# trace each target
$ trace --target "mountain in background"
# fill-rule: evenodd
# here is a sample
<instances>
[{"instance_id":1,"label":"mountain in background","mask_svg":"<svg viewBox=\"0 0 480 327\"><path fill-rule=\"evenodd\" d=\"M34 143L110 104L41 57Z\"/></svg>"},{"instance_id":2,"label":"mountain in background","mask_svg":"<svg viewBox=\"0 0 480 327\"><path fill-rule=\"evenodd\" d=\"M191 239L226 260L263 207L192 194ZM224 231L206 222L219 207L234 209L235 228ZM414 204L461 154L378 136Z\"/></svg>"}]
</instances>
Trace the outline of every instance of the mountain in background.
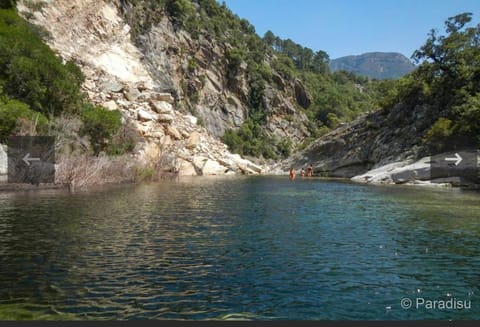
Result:
<instances>
[{"instance_id":1,"label":"mountain in background","mask_svg":"<svg viewBox=\"0 0 480 327\"><path fill-rule=\"evenodd\" d=\"M403 76L415 69L415 65L406 57L399 53L372 52L356 56L355 55L343 57L331 60L329 65L331 70L334 71L345 70L360 75L376 79L395 79Z\"/></svg>"}]
</instances>

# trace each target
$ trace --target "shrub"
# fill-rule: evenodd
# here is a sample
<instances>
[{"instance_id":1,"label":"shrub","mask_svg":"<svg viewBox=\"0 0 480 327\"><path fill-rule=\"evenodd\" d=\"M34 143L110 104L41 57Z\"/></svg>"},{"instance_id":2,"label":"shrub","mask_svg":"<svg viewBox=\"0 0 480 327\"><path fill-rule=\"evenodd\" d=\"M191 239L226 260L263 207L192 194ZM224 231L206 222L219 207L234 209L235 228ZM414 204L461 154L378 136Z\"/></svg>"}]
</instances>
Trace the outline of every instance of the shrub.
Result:
<instances>
[{"instance_id":1,"label":"shrub","mask_svg":"<svg viewBox=\"0 0 480 327\"><path fill-rule=\"evenodd\" d=\"M269 137L260 125L252 119L247 119L240 127L237 131L231 130L227 130L221 139L229 148L231 152L238 153L243 155L262 156L267 159L277 159L277 148L275 139Z\"/></svg>"},{"instance_id":2,"label":"shrub","mask_svg":"<svg viewBox=\"0 0 480 327\"><path fill-rule=\"evenodd\" d=\"M47 118L40 113L31 110L28 105L19 101L5 98L4 99L0 98L0 142L4 142L15 130L19 123L23 121L31 121L35 129L38 131L42 131L46 129L48 122Z\"/></svg>"},{"instance_id":3,"label":"shrub","mask_svg":"<svg viewBox=\"0 0 480 327\"><path fill-rule=\"evenodd\" d=\"M340 120L337 116L336 114L330 112L330 113L327 114L327 125L331 128L335 128L340 124Z\"/></svg>"},{"instance_id":4,"label":"shrub","mask_svg":"<svg viewBox=\"0 0 480 327\"><path fill-rule=\"evenodd\" d=\"M133 151L138 142L139 138L138 132L135 128L132 123L127 122L121 126L116 134L112 138L110 143L106 149L106 154L116 156L125 154Z\"/></svg>"},{"instance_id":5,"label":"shrub","mask_svg":"<svg viewBox=\"0 0 480 327\"><path fill-rule=\"evenodd\" d=\"M293 145L291 140L287 138L285 138L279 143L277 147L282 157L285 158L289 157L291 153Z\"/></svg>"},{"instance_id":6,"label":"shrub","mask_svg":"<svg viewBox=\"0 0 480 327\"><path fill-rule=\"evenodd\" d=\"M86 105L86 106L82 113L82 118L84 125L83 130L83 134L89 135L94 153L97 154L101 151L105 150L110 139L115 135L122 125L121 120L121 113L117 110L111 111L99 106L95 107L91 105Z\"/></svg>"},{"instance_id":7,"label":"shrub","mask_svg":"<svg viewBox=\"0 0 480 327\"><path fill-rule=\"evenodd\" d=\"M424 138L425 141L429 142L450 137L453 131L453 122L449 119L442 117L441 117L434 123L430 129L426 134Z\"/></svg>"},{"instance_id":8,"label":"shrub","mask_svg":"<svg viewBox=\"0 0 480 327\"><path fill-rule=\"evenodd\" d=\"M137 183L148 181L152 181L155 173L154 169L153 169L149 167L137 167L136 169L135 178L135 182L139 182Z\"/></svg>"},{"instance_id":9,"label":"shrub","mask_svg":"<svg viewBox=\"0 0 480 327\"><path fill-rule=\"evenodd\" d=\"M449 119L442 117L436 121L425 135L423 139L424 143L428 146L429 150L434 153L439 152L446 150L445 148L451 140L449 140L453 132L453 122Z\"/></svg>"},{"instance_id":10,"label":"shrub","mask_svg":"<svg viewBox=\"0 0 480 327\"><path fill-rule=\"evenodd\" d=\"M166 0L165 7L166 10L172 18L175 25L180 27L184 25L188 18L193 15L195 9L190 1L186 0Z\"/></svg>"}]
</instances>

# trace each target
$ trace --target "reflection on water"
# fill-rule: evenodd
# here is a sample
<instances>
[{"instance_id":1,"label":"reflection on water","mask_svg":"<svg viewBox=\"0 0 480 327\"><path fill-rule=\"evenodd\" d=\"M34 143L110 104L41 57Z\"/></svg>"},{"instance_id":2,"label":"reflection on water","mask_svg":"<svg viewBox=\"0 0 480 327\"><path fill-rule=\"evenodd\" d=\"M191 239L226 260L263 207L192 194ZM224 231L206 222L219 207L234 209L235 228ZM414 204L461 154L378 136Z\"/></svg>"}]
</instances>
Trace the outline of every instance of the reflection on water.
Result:
<instances>
[{"instance_id":1,"label":"reflection on water","mask_svg":"<svg viewBox=\"0 0 480 327\"><path fill-rule=\"evenodd\" d=\"M434 190L394 187L374 187L314 179L290 181L285 178L252 177L248 178L199 178L153 184L114 187L72 195L58 191L0 194L0 308L17 304L41 311L49 310L95 319L441 319L480 319L479 302L480 235L479 194L450 190ZM447 299L451 297L472 302L472 310L402 310L400 300L404 298Z\"/></svg>"}]
</instances>

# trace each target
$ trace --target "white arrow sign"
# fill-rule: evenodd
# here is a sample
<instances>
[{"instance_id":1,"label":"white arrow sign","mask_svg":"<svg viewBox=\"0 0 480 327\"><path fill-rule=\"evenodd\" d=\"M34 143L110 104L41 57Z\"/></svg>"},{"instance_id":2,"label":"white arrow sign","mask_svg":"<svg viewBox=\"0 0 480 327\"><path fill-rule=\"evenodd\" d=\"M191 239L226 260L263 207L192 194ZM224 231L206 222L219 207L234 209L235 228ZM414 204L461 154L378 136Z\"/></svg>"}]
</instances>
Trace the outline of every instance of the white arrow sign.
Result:
<instances>
[{"instance_id":1,"label":"white arrow sign","mask_svg":"<svg viewBox=\"0 0 480 327\"><path fill-rule=\"evenodd\" d=\"M458 166L461 162L464 159L457 153L455 153L455 157L453 158L445 158L446 161L453 161L455 162L455 166Z\"/></svg>"},{"instance_id":2,"label":"white arrow sign","mask_svg":"<svg viewBox=\"0 0 480 327\"><path fill-rule=\"evenodd\" d=\"M28 167L30 165L32 161L40 161L40 158L36 158L30 157L30 155L28 152L23 158L22 160L27 164Z\"/></svg>"}]
</instances>

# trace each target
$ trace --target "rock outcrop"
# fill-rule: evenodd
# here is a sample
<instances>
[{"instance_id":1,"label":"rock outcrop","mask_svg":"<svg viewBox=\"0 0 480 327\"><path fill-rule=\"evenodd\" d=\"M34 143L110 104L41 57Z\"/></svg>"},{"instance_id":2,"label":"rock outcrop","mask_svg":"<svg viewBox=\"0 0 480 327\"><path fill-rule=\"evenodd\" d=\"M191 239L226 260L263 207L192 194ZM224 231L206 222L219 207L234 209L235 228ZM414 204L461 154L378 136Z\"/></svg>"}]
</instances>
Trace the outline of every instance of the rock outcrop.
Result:
<instances>
[{"instance_id":1,"label":"rock outcrop","mask_svg":"<svg viewBox=\"0 0 480 327\"><path fill-rule=\"evenodd\" d=\"M200 115L206 122L209 118L213 124L206 124L207 128L197 125L198 120L178 105L178 100L183 96L181 84L185 59L174 52L184 46L193 49L192 39L185 33L175 34L167 19L152 31L149 37L150 42L144 45L144 53L131 43L130 28L124 21L118 10L120 4L114 1L98 0L57 0L44 2L40 10L34 12L22 1L18 1L18 10L33 23L44 27L52 36L48 43L63 59L76 61L86 78L82 87L91 102L122 113L123 119L133 124L143 139L136 147L134 155L140 162L149 160L160 161L165 169L178 171L182 175L218 175L230 173L255 174L262 172L262 168L228 151L226 146L216 138L225 128L238 125L245 119L245 107L237 96L223 91L222 73L210 61L220 59L218 45L205 43L193 53L202 70L197 73L205 76L205 87L194 86L201 93L198 109ZM192 81L197 81L200 75L195 75Z\"/></svg>"},{"instance_id":2,"label":"rock outcrop","mask_svg":"<svg viewBox=\"0 0 480 327\"><path fill-rule=\"evenodd\" d=\"M171 93L179 104L190 108L202 121L206 129L214 136L221 137L227 129L236 129L248 118L250 91L247 78L247 63L242 63L233 83L227 79L225 53L229 47L229 43L219 43L212 39L208 39L202 36L194 39L189 34L182 30L175 29L168 17L164 16L158 25L154 26L147 34L138 38L139 47L144 55L143 61L155 82L155 86L159 91ZM287 81L276 73L273 81L265 86L265 94L263 100L267 117L266 129L267 133L279 139L288 138L295 145L303 141L310 133L306 127L307 117L300 109L310 106L311 99L300 80Z\"/></svg>"},{"instance_id":3,"label":"rock outcrop","mask_svg":"<svg viewBox=\"0 0 480 327\"><path fill-rule=\"evenodd\" d=\"M351 123L344 125L321 137L306 148L284 161L268 169L271 174L287 174L291 166L298 170L307 167L311 162L316 176L323 176L349 178L356 182L371 184L383 184L452 185L459 186L480 183L480 178L470 172L479 168L471 166L480 160L473 160L462 170L457 170L458 175L444 172L436 173L432 178L430 151L423 141L423 137L435 121L442 115L441 111L428 106L416 106L411 108L402 103L389 110L380 110L363 115ZM435 154L434 158L441 158L443 154ZM468 178L464 177L468 172Z\"/></svg>"},{"instance_id":4,"label":"rock outcrop","mask_svg":"<svg viewBox=\"0 0 480 327\"><path fill-rule=\"evenodd\" d=\"M431 108L424 106L409 108L403 105L398 105L389 111L381 110L368 113L359 117L352 122L344 125L319 138L302 151L297 153L290 158L271 169L275 172L286 172L290 166L305 167L312 163L317 174L335 177L351 177L362 174L373 168L394 162L419 158L427 155L426 149L421 145L423 136L439 114Z\"/></svg>"},{"instance_id":5,"label":"rock outcrop","mask_svg":"<svg viewBox=\"0 0 480 327\"><path fill-rule=\"evenodd\" d=\"M7 181L8 165L7 155L6 150L6 146L0 144L0 182L5 182Z\"/></svg>"}]
</instances>

